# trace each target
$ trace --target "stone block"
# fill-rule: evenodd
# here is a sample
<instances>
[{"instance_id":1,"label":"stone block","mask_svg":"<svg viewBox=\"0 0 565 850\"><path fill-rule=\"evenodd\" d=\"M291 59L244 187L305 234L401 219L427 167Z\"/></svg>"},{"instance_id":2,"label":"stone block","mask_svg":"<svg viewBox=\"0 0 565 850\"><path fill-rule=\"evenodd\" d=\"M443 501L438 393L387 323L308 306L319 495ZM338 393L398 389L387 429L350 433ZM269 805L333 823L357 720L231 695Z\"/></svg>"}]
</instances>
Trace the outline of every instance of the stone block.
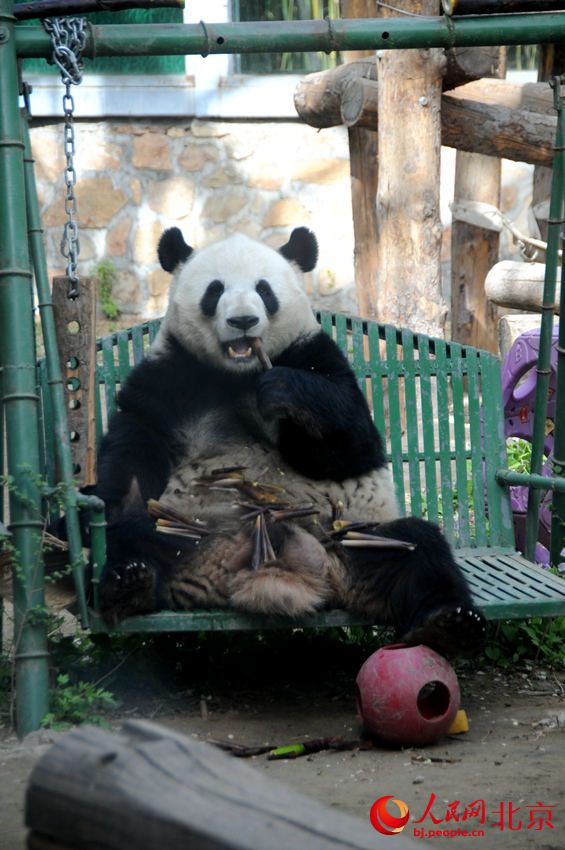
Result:
<instances>
[{"instance_id":1,"label":"stone block","mask_svg":"<svg viewBox=\"0 0 565 850\"><path fill-rule=\"evenodd\" d=\"M106 228L115 214L127 204L127 197L121 188L114 188L111 178L107 177L95 177L78 179L75 189L77 211L76 218L79 228ZM44 214L43 220L44 226L61 226L67 219L64 206L66 191L65 186Z\"/></svg>"},{"instance_id":2,"label":"stone block","mask_svg":"<svg viewBox=\"0 0 565 850\"><path fill-rule=\"evenodd\" d=\"M214 189L221 188L241 182L241 176L234 167L229 165L226 167L218 167L207 177L202 180L202 185L208 188L212 188Z\"/></svg>"},{"instance_id":3,"label":"stone block","mask_svg":"<svg viewBox=\"0 0 565 850\"><path fill-rule=\"evenodd\" d=\"M299 200L295 198L284 198L274 202L268 210L263 222L263 228L286 226L296 226L309 224L311 216L309 212Z\"/></svg>"},{"instance_id":4,"label":"stone block","mask_svg":"<svg viewBox=\"0 0 565 850\"><path fill-rule=\"evenodd\" d=\"M30 130L32 153L35 163L36 179L54 183L64 170L66 161L63 150L62 133L55 132L50 128L39 127Z\"/></svg>"},{"instance_id":5,"label":"stone block","mask_svg":"<svg viewBox=\"0 0 565 850\"><path fill-rule=\"evenodd\" d=\"M121 309L132 310L135 312L135 307L142 307L143 295L141 284L139 279L133 271L125 270L117 270L115 280L112 289L112 296L116 301Z\"/></svg>"},{"instance_id":6,"label":"stone block","mask_svg":"<svg viewBox=\"0 0 565 850\"><path fill-rule=\"evenodd\" d=\"M186 133L186 129L182 127L178 126L171 126L166 131L166 135L172 138L182 138Z\"/></svg>"},{"instance_id":7,"label":"stone block","mask_svg":"<svg viewBox=\"0 0 565 850\"><path fill-rule=\"evenodd\" d=\"M135 204L139 206L141 204L142 194L142 186L141 182L139 178L136 177L131 180L129 184L130 188L133 198Z\"/></svg>"},{"instance_id":8,"label":"stone block","mask_svg":"<svg viewBox=\"0 0 565 850\"><path fill-rule=\"evenodd\" d=\"M148 181L147 186L150 206L154 211L163 215L170 219L180 219L189 215L192 209L194 200L194 183L190 178L182 176L177 176L161 181Z\"/></svg>"},{"instance_id":9,"label":"stone block","mask_svg":"<svg viewBox=\"0 0 565 850\"><path fill-rule=\"evenodd\" d=\"M125 216L113 227L108 231L107 238L107 252L109 256L122 256L126 253L127 245L127 240L130 234L132 225L132 220L129 216Z\"/></svg>"},{"instance_id":10,"label":"stone block","mask_svg":"<svg viewBox=\"0 0 565 850\"><path fill-rule=\"evenodd\" d=\"M291 181L309 182L324 185L334 185L350 179L350 165L348 160L335 157L325 158L301 160L294 163L291 175Z\"/></svg>"},{"instance_id":11,"label":"stone block","mask_svg":"<svg viewBox=\"0 0 565 850\"><path fill-rule=\"evenodd\" d=\"M157 248L158 242L164 228L162 224L158 221L141 224L136 230L134 240L134 257L135 261L142 264L147 263L158 263Z\"/></svg>"},{"instance_id":12,"label":"stone block","mask_svg":"<svg viewBox=\"0 0 565 850\"><path fill-rule=\"evenodd\" d=\"M170 154L169 141L167 137L156 133L147 132L142 135L134 138L134 154L132 160L133 165L137 168L146 168L154 170L171 170L172 166Z\"/></svg>"},{"instance_id":13,"label":"stone block","mask_svg":"<svg viewBox=\"0 0 565 850\"><path fill-rule=\"evenodd\" d=\"M234 225L228 228L229 232L240 232L254 239L258 239L262 229L259 223L252 219L245 217Z\"/></svg>"},{"instance_id":14,"label":"stone block","mask_svg":"<svg viewBox=\"0 0 565 850\"><path fill-rule=\"evenodd\" d=\"M201 217L210 219L216 223L222 223L238 213L245 206L247 199L246 194L242 191L236 191L218 194L210 196L206 202Z\"/></svg>"},{"instance_id":15,"label":"stone block","mask_svg":"<svg viewBox=\"0 0 565 850\"><path fill-rule=\"evenodd\" d=\"M161 269L158 270L150 271L147 276L151 296L156 297L163 296L167 296L172 275Z\"/></svg>"},{"instance_id":16,"label":"stone block","mask_svg":"<svg viewBox=\"0 0 565 850\"><path fill-rule=\"evenodd\" d=\"M251 187L256 187L273 191L279 190L283 182L283 174L275 165L265 160L258 160L254 165L253 170L247 184Z\"/></svg>"},{"instance_id":17,"label":"stone block","mask_svg":"<svg viewBox=\"0 0 565 850\"><path fill-rule=\"evenodd\" d=\"M209 137L218 138L230 135L231 131L231 126L223 122L206 121L198 119L194 119L191 123L191 127L190 128L192 135L198 138L204 138Z\"/></svg>"},{"instance_id":18,"label":"stone block","mask_svg":"<svg viewBox=\"0 0 565 850\"><path fill-rule=\"evenodd\" d=\"M178 163L180 167L190 172L198 172L202 170L207 162L216 160L219 155L218 150L211 145L199 144L187 144L184 148L179 157Z\"/></svg>"},{"instance_id":19,"label":"stone block","mask_svg":"<svg viewBox=\"0 0 565 850\"><path fill-rule=\"evenodd\" d=\"M93 134L89 134L79 141L83 144L77 145L77 155L76 159L79 170L86 171L97 171L116 170L121 166L122 156L122 149L117 145L109 142L103 138L98 138Z\"/></svg>"},{"instance_id":20,"label":"stone block","mask_svg":"<svg viewBox=\"0 0 565 850\"><path fill-rule=\"evenodd\" d=\"M154 296L150 296L147 301L145 307L145 312L150 315L159 314L164 314L168 305L168 297L167 293L162 295Z\"/></svg>"}]
</instances>

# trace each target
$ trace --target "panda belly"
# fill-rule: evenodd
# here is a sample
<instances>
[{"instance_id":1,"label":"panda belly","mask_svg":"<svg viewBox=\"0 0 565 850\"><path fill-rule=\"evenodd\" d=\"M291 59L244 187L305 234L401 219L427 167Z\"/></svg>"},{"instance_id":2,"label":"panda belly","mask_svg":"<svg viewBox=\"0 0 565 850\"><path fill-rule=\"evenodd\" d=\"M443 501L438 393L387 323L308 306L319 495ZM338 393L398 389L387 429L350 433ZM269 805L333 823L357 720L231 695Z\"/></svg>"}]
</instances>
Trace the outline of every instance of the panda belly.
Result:
<instances>
[{"instance_id":1,"label":"panda belly","mask_svg":"<svg viewBox=\"0 0 565 850\"><path fill-rule=\"evenodd\" d=\"M295 508L313 507L319 510L321 521L330 521L333 505L343 503L343 519L358 519L388 522L396 519L399 515L391 472L386 468L374 470L362 476L338 482L327 479L313 480L300 475L282 457L275 446L234 439L232 434L226 445L216 445L214 451L183 461L174 472L159 501L195 520L207 521L225 518L237 518L238 514L248 513L250 509L237 506L236 501L250 502L253 498L235 486L231 489L226 481L220 486L200 483L201 479L211 478L216 470L241 467L244 482L264 484L281 488L283 492L273 497Z\"/></svg>"}]
</instances>

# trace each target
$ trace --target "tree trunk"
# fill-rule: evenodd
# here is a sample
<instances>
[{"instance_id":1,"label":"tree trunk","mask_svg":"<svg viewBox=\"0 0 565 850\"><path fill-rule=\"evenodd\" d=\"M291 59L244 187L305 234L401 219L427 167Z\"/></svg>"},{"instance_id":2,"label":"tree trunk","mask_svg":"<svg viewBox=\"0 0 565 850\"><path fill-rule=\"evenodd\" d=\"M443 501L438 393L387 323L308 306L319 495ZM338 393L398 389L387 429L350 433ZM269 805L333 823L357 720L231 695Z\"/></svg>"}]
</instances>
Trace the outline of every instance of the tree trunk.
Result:
<instances>
[{"instance_id":1,"label":"tree trunk","mask_svg":"<svg viewBox=\"0 0 565 850\"><path fill-rule=\"evenodd\" d=\"M377 198L378 280L378 312L380 320L438 337L444 337L446 306L442 298L440 256L442 231L439 202L441 129L440 116L442 75L446 58L440 49L421 50L386 50L378 56L379 112L378 140L379 148L379 178ZM436 0L398 0L394 5L419 15L435 15L439 11ZM382 8L385 17L399 14Z\"/></svg>"},{"instance_id":2,"label":"tree trunk","mask_svg":"<svg viewBox=\"0 0 565 850\"><path fill-rule=\"evenodd\" d=\"M497 353L497 329L498 311L495 305L487 299L484 289L486 277L489 271L498 261L500 234L495 231L454 220L452 226L451 251L451 338L455 341ZM477 154L457 151L454 196L458 200L473 200L500 206L500 194L501 160Z\"/></svg>"}]
</instances>

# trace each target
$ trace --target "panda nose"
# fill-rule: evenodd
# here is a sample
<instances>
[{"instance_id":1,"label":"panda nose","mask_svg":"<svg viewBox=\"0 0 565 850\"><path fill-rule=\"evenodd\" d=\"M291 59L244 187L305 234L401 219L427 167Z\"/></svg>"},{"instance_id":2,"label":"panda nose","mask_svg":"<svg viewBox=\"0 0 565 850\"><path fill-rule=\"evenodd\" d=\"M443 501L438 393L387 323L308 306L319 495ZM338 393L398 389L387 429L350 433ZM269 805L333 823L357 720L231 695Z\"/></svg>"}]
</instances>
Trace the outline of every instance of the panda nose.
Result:
<instances>
[{"instance_id":1,"label":"panda nose","mask_svg":"<svg viewBox=\"0 0 565 850\"><path fill-rule=\"evenodd\" d=\"M227 319L227 324L235 328L245 331L253 327L258 324L259 318L255 316L245 315L241 316L238 316Z\"/></svg>"}]
</instances>

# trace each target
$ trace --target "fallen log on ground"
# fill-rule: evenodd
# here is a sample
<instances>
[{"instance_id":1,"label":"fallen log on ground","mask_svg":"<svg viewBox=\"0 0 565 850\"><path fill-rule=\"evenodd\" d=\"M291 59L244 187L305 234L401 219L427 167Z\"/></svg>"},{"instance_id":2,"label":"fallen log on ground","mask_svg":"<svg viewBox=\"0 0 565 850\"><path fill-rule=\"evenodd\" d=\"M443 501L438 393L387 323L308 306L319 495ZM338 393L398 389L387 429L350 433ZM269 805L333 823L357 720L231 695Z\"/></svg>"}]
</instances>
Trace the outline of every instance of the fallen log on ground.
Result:
<instances>
[{"instance_id":1,"label":"fallen log on ground","mask_svg":"<svg viewBox=\"0 0 565 850\"><path fill-rule=\"evenodd\" d=\"M60 739L37 764L29 780L26 802L26 824L32 831L28 838L28 850L148 850L267 850L378 850L387 848L387 837L382 837L367 823L338 812L293 790L213 748L154 723L129 720L119 736L91 726L82 726ZM398 835L395 839L396 850L411 850L417 844Z\"/></svg>"}]
</instances>

